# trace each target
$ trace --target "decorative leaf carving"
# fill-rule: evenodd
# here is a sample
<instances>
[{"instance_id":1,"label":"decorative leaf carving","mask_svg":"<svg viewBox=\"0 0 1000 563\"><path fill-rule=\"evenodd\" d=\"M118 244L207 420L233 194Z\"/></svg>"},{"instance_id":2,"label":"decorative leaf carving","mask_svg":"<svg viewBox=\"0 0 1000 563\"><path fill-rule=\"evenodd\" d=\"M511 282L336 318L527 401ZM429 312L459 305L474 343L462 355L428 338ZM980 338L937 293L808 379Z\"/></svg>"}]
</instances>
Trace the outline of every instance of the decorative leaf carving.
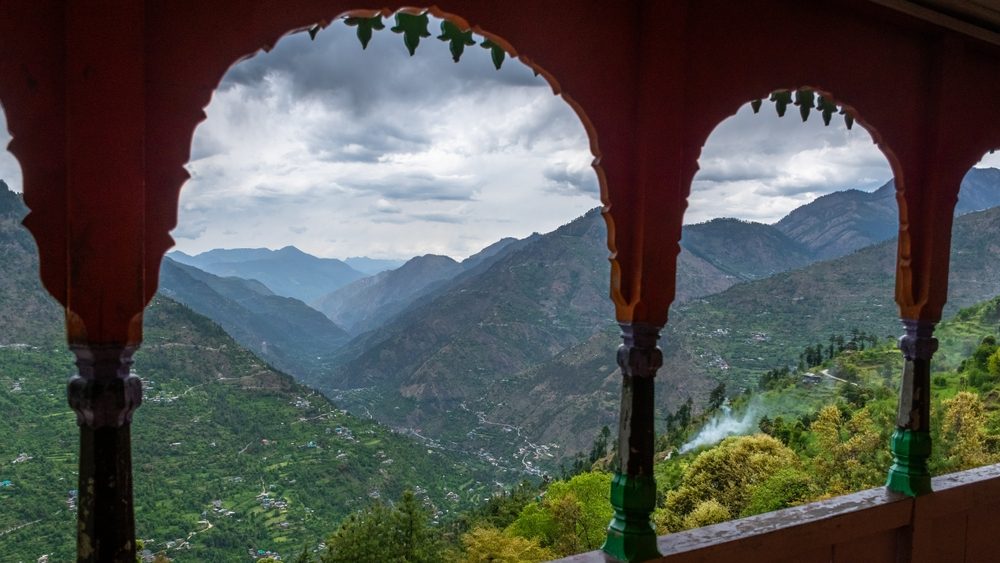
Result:
<instances>
[{"instance_id":1,"label":"decorative leaf carving","mask_svg":"<svg viewBox=\"0 0 1000 563\"><path fill-rule=\"evenodd\" d=\"M357 36L362 45L365 50L372 37L373 30L381 30L385 28L381 16L375 16L370 18L358 17L349 17L345 19L345 23L350 26L357 26Z\"/></svg>"},{"instance_id":2,"label":"decorative leaf carving","mask_svg":"<svg viewBox=\"0 0 1000 563\"><path fill-rule=\"evenodd\" d=\"M833 114L837 113L838 111L836 104L820 95L817 96L816 108L821 111L823 121L826 126L829 126Z\"/></svg>"},{"instance_id":3,"label":"decorative leaf carving","mask_svg":"<svg viewBox=\"0 0 1000 563\"><path fill-rule=\"evenodd\" d=\"M845 114L844 115L845 124L848 130L852 129L854 122L854 117L850 114L842 110L841 113Z\"/></svg>"},{"instance_id":4,"label":"decorative leaf carving","mask_svg":"<svg viewBox=\"0 0 1000 563\"><path fill-rule=\"evenodd\" d=\"M781 91L779 92L775 92L771 94L770 101L775 102L776 110L779 117L783 117L785 115L788 105L792 103L792 93L789 91Z\"/></svg>"},{"instance_id":5,"label":"decorative leaf carving","mask_svg":"<svg viewBox=\"0 0 1000 563\"><path fill-rule=\"evenodd\" d=\"M491 50L491 57L494 65L497 70L500 69L505 59L506 53L501 46L486 38L481 44L481 47ZM536 76L539 73L535 72Z\"/></svg>"},{"instance_id":6,"label":"decorative leaf carving","mask_svg":"<svg viewBox=\"0 0 1000 563\"><path fill-rule=\"evenodd\" d=\"M806 122L815 102L815 95L813 91L804 89L796 91L795 97L796 97L795 105L799 106L800 115L803 122Z\"/></svg>"},{"instance_id":7,"label":"decorative leaf carving","mask_svg":"<svg viewBox=\"0 0 1000 563\"><path fill-rule=\"evenodd\" d=\"M842 108L837 106L835 102L809 89L799 89L794 92L794 105L798 106L803 121L807 120L812 108L820 111L825 125L829 126L833 114L838 113L844 116L845 125L848 130L852 129L855 121L854 117ZM778 116L783 117L787 110L787 106L792 103L792 91L776 91L771 94L769 100L774 103ZM759 99L754 99L750 103L754 113L758 113L763 101Z\"/></svg>"},{"instance_id":8,"label":"decorative leaf carving","mask_svg":"<svg viewBox=\"0 0 1000 563\"><path fill-rule=\"evenodd\" d=\"M473 39L471 30L463 31L457 26L451 22L444 20L441 24L441 28L442 34L437 37L437 39L449 42L449 46L454 62L459 62L461 56L464 52L465 46L470 46L475 44L475 40Z\"/></svg>"},{"instance_id":9,"label":"decorative leaf carving","mask_svg":"<svg viewBox=\"0 0 1000 563\"><path fill-rule=\"evenodd\" d=\"M396 24L390 31L403 34L404 43L408 50L411 56L413 56L421 38L432 36L428 30L429 20L427 13L416 15L399 12L394 15Z\"/></svg>"}]
</instances>

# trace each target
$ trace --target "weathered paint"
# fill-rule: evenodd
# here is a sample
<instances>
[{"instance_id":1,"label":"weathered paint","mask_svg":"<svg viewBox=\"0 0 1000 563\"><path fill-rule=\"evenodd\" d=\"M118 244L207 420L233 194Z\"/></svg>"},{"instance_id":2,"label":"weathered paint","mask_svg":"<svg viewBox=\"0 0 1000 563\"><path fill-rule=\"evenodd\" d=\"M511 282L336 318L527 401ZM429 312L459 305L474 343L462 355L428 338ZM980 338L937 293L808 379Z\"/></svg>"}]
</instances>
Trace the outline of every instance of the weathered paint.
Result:
<instances>
[{"instance_id":1,"label":"weathered paint","mask_svg":"<svg viewBox=\"0 0 1000 563\"><path fill-rule=\"evenodd\" d=\"M141 403L142 391L140 379L130 372L134 347L76 345L71 347L77 358L78 374L71 379L68 386L68 401L76 413L80 428L79 491L77 514L77 561L82 562L135 562L135 557L130 428L132 414Z\"/></svg>"},{"instance_id":2,"label":"weathered paint","mask_svg":"<svg viewBox=\"0 0 1000 563\"><path fill-rule=\"evenodd\" d=\"M657 345L660 327L643 324L622 324L623 344L618 348L617 361L622 373L622 388L617 455L620 465L612 481L610 499L614 512L602 550L612 558L621 561L645 561L659 556L656 545L656 535L650 519L655 506L656 490L653 468L655 434L654 421L654 378L663 361L662 352Z\"/></svg>"},{"instance_id":3,"label":"weathered paint","mask_svg":"<svg viewBox=\"0 0 1000 563\"><path fill-rule=\"evenodd\" d=\"M891 438L891 444L890 448L893 455L893 463L889 471L886 486L889 490L911 496L926 494L931 492L931 478L928 467L928 462L931 452L931 440L930 433L926 431L919 431L897 428Z\"/></svg>"},{"instance_id":4,"label":"weathered paint","mask_svg":"<svg viewBox=\"0 0 1000 563\"><path fill-rule=\"evenodd\" d=\"M655 529L650 520L650 516L655 508L656 496L656 485L652 476L632 476L616 473L612 481L610 498L614 511L612 520L609 526L607 538L602 548L603 552L618 561L634 562L655 559L661 556L657 548Z\"/></svg>"},{"instance_id":5,"label":"weathered paint","mask_svg":"<svg viewBox=\"0 0 1000 563\"><path fill-rule=\"evenodd\" d=\"M929 493L931 489L931 479L928 464L932 449L930 433L930 364L934 353L938 347L938 342L933 336L935 322L905 319L903 323L907 333L899 339L899 347L903 354L904 366L901 381L896 424L896 428L889 445L893 456L893 463L889 471L886 486L893 491L913 496Z\"/></svg>"},{"instance_id":6,"label":"weathered paint","mask_svg":"<svg viewBox=\"0 0 1000 563\"><path fill-rule=\"evenodd\" d=\"M980 102L1000 99L1000 41L990 41L996 32L974 33L864 0L835 0L824 4L786 0L697 0L604 2L599 0L441 0L429 11L464 30L473 29L542 75L578 114L588 134L601 191L611 264L610 293L620 323L664 326L673 297L683 216L701 148L713 129L745 103L779 89L809 88L844 106L869 131L894 170L900 214L895 298L905 319L937 321L946 298L951 220L961 177L986 151L1000 147L1000 104ZM7 0L0 3L0 96L13 140L9 148L22 166L28 227L38 244L42 284L65 308L69 341L83 345L137 345L141 339L142 310L156 291L161 258L170 246L193 133L225 71L235 62L273 44L284 34L330 23L343 15L391 15L392 9L361 9L355 0L81 0ZM625 409L646 409L647 392L639 379L626 383ZM629 444L651 432L644 422L629 427ZM652 451L639 444L625 453L636 461ZM82 536L90 546L101 538Z\"/></svg>"}]
</instances>

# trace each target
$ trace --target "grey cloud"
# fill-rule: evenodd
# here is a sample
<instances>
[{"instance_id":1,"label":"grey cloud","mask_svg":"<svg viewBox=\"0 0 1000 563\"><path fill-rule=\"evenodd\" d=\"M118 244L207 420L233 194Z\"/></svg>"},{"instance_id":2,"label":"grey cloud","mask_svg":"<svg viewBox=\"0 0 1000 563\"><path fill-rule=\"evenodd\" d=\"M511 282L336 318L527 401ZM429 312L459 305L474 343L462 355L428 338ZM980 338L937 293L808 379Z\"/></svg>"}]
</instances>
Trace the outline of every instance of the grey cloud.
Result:
<instances>
[{"instance_id":1,"label":"grey cloud","mask_svg":"<svg viewBox=\"0 0 1000 563\"><path fill-rule=\"evenodd\" d=\"M260 209L272 206L300 206L325 200L328 195L317 190L310 190L306 192L291 192L278 186L264 185L256 185L245 198L249 207Z\"/></svg>"},{"instance_id":2,"label":"grey cloud","mask_svg":"<svg viewBox=\"0 0 1000 563\"><path fill-rule=\"evenodd\" d=\"M809 193L813 193L829 191L829 184L825 183L812 183L783 185L769 184L765 182L762 186L754 191L759 196L794 196Z\"/></svg>"},{"instance_id":3,"label":"grey cloud","mask_svg":"<svg viewBox=\"0 0 1000 563\"><path fill-rule=\"evenodd\" d=\"M176 228L171 231L171 236L176 239L189 239L193 240L198 238L206 232L207 228L207 222L188 220L178 224Z\"/></svg>"},{"instance_id":4,"label":"grey cloud","mask_svg":"<svg viewBox=\"0 0 1000 563\"><path fill-rule=\"evenodd\" d=\"M195 161L210 157L218 154L222 154L226 152L226 146L220 141L208 134L203 133L194 135L191 151L190 161Z\"/></svg>"},{"instance_id":5,"label":"grey cloud","mask_svg":"<svg viewBox=\"0 0 1000 563\"><path fill-rule=\"evenodd\" d=\"M380 224L406 224L414 222L411 218L400 214L389 214L387 215L369 215L368 219L371 223Z\"/></svg>"},{"instance_id":6,"label":"grey cloud","mask_svg":"<svg viewBox=\"0 0 1000 563\"><path fill-rule=\"evenodd\" d=\"M700 169L697 175L698 180L709 182L728 182L759 179L763 177L776 177L777 170L773 163L767 162L760 159L751 159L735 157L730 159L720 158L703 159L699 160Z\"/></svg>"},{"instance_id":7,"label":"grey cloud","mask_svg":"<svg viewBox=\"0 0 1000 563\"><path fill-rule=\"evenodd\" d=\"M522 145L529 150L534 150L538 141L543 139L550 140L556 138L564 141L571 138L573 142L567 144L577 144L577 139L586 134L576 114L564 106L562 100L556 104L548 104L543 114L538 116L535 120L521 127L517 132L516 142Z\"/></svg>"},{"instance_id":8,"label":"grey cloud","mask_svg":"<svg viewBox=\"0 0 1000 563\"><path fill-rule=\"evenodd\" d=\"M474 199L476 189L471 181L459 180L448 178L439 178L427 173L415 172L414 173L391 175L372 181L360 181L356 182L344 181L346 185L363 192L368 192L390 200L401 201L470 201Z\"/></svg>"},{"instance_id":9,"label":"grey cloud","mask_svg":"<svg viewBox=\"0 0 1000 563\"><path fill-rule=\"evenodd\" d=\"M373 206L373 213L385 215L397 215L402 213L402 209L398 206L387 202L382 199Z\"/></svg>"},{"instance_id":10,"label":"grey cloud","mask_svg":"<svg viewBox=\"0 0 1000 563\"><path fill-rule=\"evenodd\" d=\"M366 120L361 123L337 123L333 121L315 126L306 137L310 152L315 159L330 162L355 162L370 163L377 162L388 154L412 152L418 152L430 146L431 142L424 129L418 130L408 130L393 124L378 120Z\"/></svg>"},{"instance_id":11,"label":"grey cloud","mask_svg":"<svg viewBox=\"0 0 1000 563\"><path fill-rule=\"evenodd\" d=\"M596 175L592 168L575 169L565 164L550 165L543 173L548 183L547 187L554 192L573 195L579 194L590 195L596 195L599 191Z\"/></svg>"},{"instance_id":12,"label":"grey cloud","mask_svg":"<svg viewBox=\"0 0 1000 563\"><path fill-rule=\"evenodd\" d=\"M376 32L367 49L363 51L355 35L355 30L336 20L311 41L305 32L283 38L265 57L259 54L231 69L219 88L226 89L238 84L255 87L267 82L268 76L278 74L290 78L292 90L289 94L292 98L311 97L324 100L327 104L345 108L353 114L362 115L389 103L416 106L436 103L436 92L498 86L547 87L547 83L518 61L508 59L499 72L493 67L488 51L477 46L468 47L460 63L453 63L446 43L431 37L422 41L414 57L410 57L405 50L401 35L390 32L391 21L386 19L387 29ZM432 19L430 30L436 35L439 22Z\"/></svg>"},{"instance_id":13,"label":"grey cloud","mask_svg":"<svg viewBox=\"0 0 1000 563\"><path fill-rule=\"evenodd\" d=\"M410 215L410 217L424 221L431 222L454 224L460 224L466 222L466 218L446 213L415 213Z\"/></svg>"}]
</instances>

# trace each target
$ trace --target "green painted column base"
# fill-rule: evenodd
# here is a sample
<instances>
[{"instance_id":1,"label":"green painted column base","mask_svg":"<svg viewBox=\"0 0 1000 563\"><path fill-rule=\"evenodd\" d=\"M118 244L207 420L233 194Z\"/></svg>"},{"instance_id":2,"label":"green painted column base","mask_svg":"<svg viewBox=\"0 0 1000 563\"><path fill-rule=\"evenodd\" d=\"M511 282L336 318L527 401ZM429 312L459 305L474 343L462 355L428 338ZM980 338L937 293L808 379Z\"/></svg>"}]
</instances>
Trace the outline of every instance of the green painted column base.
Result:
<instances>
[{"instance_id":1,"label":"green painted column base","mask_svg":"<svg viewBox=\"0 0 1000 563\"><path fill-rule=\"evenodd\" d=\"M655 529L650 520L650 516L655 507L656 492L655 481L651 476L629 476L616 473L611 486L611 502L614 512L602 550L611 557L622 562L639 562L662 557L657 548L657 538Z\"/></svg>"},{"instance_id":2,"label":"green painted column base","mask_svg":"<svg viewBox=\"0 0 1000 563\"><path fill-rule=\"evenodd\" d=\"M931 477L928 470L928 462L931 452L931 440L929 432L897 428L891 439L891 450L893 454L894 462L889 471L886 487L892 491L910 496L918 496L932 492L931 485Z\"/></svg>"}]
</instances>

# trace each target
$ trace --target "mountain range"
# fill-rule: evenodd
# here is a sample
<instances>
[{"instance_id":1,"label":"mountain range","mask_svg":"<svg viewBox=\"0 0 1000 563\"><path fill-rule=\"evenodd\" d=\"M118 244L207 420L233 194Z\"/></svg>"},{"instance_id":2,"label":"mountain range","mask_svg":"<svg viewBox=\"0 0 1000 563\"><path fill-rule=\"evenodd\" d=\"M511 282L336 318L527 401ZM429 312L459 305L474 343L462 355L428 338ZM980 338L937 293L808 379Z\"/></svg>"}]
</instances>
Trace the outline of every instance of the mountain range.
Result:
<instances>
[{"instance_id":1,"label":"mountain range","mask_svg":"<svg viewBox=\"0 0 1000 563\"><path fill-rule=\"evenodd\" d=\"M210 273L224 277L234 276L260 281L276 294L309 302L335 289L366 276L339 259L319 258L303 252L292 245L276 250L261 248L217 249L191 256L179 251L170 252L169 256L178 262L196 267Z\"/></svg>"},{"instance_id":2,"label":"mountain range","mask_svg":"<svg viewBox=\"0 0 1000 563\"><path fill-rule=\"evenodd\" d=\"M315 301L313 305L340 326L353 334L365 332L381 326L384 322L402 311L415 301L431 292L442 283L453 279L461 273L475 270L479 266L491 262L509 245L517 241L512 238L505 238L460 262L446 256L428 254L408 260L398 268L381 272L373 276L361 279L335 290Z\"/></svg>"},{"instance_id":3,"label":"mountain range","mask_svg":"<svg viewBox=\"0 0 1000 563\"><path fill-rule=\"evenodd\" d=\"M839 257L864 247L893 238L897 235L898 215L894 182L890 181L873 192L850 190L831 193L793 211L774 225L779 231L808 248L816 259L827 259ZM1000 183L1000 169L973 169L963 179L959 198L955 210L956 215L979 211L1000 205L1000 194L996 188Z\"/></svg>"},{"instance_id":4,"label":"mountain range","mask_svg":"<svg viewBox=\"0 0 1000 563\"><path fill-rule=\"evenodd\" d=\"M168 257L162 262L159 293L171 298L214 320L241 345L251 350L276 368L306 378L326 370L334 351L346 343L350 337L345 331L319 312L297 299L274 294L267 286L255 280L232 277L221 277L175 261Z\"/></svg>"},{"instance_id":5,"label":"mountain range","mask_svg":"<svg viewBox=\"0 0 1000 563\"><path fill-rule=\"evenodd\" d=\"M555 231L513 247L476 276L453 278L400 312L383 320L380 329L360 334L342 349L329 376L309 383L397 428L420 428L425 434L475 447L507 448L506 455L516 455L526 443L585 449L602 424L614 424L619 384L613 352L619 342L608 297L604 224L596 210ZM678 271L678 297L663 341L668 360L659 383L658 404L661 411L675 410L687 397L701 398L721 380L735 390L763 371L796 360L802 346L854 327L896 333L897 320L891 292L895 247L891 242L857 252L861 240L886 240L879 205L862 205L835 225L822 223L834 194L798 209L774 226L724 219L684 227ZM990 213L962 218L956 224L952 289L954 305L967 305L1000 293L1000 281L994 278L982 249L992 248L987 241L1000 239ZM961 210L1000 204L1000 170L972 170L963 186ZM515 427L518 441L483 435L483 420ZM889 187L871 193L847 192L846 199L882 201ZM851 253L831 263L822 258L836 253ZM713 342L726 342L726 349L711 348Z\"/></svg>"},{"instance_id":6,"label":"mountain range","mask_svg":"<svg viewBox=\"0 0 1000 563\"><path fill-rule=\"evenodd\" d=\"M293 354L286 369L358 413L369 414L399 429L464 447L483 448L509 463L541 446L584 449L602 424L613 424L617 407L618 379L613 355L618 339L607 291L608 270L604 223L596 210L554 231L519 241L504 240L461 263L444 256L418 256L400 267L343 285L310 302L353 337L315 338L311 347L323 360L314 366L293 365L308 356ZM675 409L689 397L701 398L721 380L734 389L747 385L762 371L794 360L804 344L855 328L891 333L897 326L891 292L894 245L886 243L896 232L894 189L891 181L872 193L850 190L827 195L798 208L773 226L726 218L684 227L678 268L677 297L663 341L668 362L660 379L658 405L663 412ZM973 170L965 177L957 214L1000 204L1000 170ZM956 271L981 269L975 249L992 235L988 216L978 234L956 225ZM952 281L955 304L970 304L1000 291L991 274L983 272ZM293 322L284 324L291 340L300 339Z\"/></svg>"},{"instance_id":7,"label":"mountain range","mask_svg":"<svg viewBox=\"0 0 1000 563\"><path fill-rule=\"evenodd\" d=\"M523 479L523 471L493 464L474 453L400 435L373 421L356 418L239 345L221 326L160 292L144 313L144 343L137 353L134 370L144 382L143 406L135 413L132 434L137 533L147 548L181 561L244 561L250 553L273 551L290 560L305 547L314 548L344 516L378 498L396 499L408 488L440 519L489 498L497 483L511 485ZM26 211L20 196L0 186L0 343L0 433L0 554L3 561L72 560L75 552L78 428L65 399L66 377L75 370L66 345L62 310L41 287L34 242L19 223ZM320 327L332 325L323 315L292 299L275 296L258 282L222 278L169 261L164 270L185 294L228 314L250 314L245 323L253 326L266 316L283 322L290 311ZM281 325L266 329L278 343ZM231 300L219 305L219 295Z\"/></svg>"},{"instance_id":8,"label":"mountain range","mask_svg":"<svg viewBox=\"0 0 1000 563\"><path fill-rule=\"evenodd\" d=\"M615 425L620 385L614 351L620 341L607 295L608 269L604 222L596 209L552 232L520 240L506 239L463 261L425 255L369 277L339 261L311 257L293 248L216 251L164 260L161 291L145 314L146 339L135 363L147 393L134 425L138 530L150 546L210 561L260 548L296 553L307 539L321 538L339 517L377 497L395 498L404 487L415 487L439 516L489 495L493 479L508 482L552 469L558 461L588 447L602 425ZM895 213L889 185L870 193L851 191L832 194L798 209L773 226L724 218L684 228L678 275L678 296L662 341L666 359L657 381L659 418L693 397L696 407L720 381L732 392L752 384L764 370L796 362L801 348L856 328L891 338L900 332L893 297ZM0 480L13 483L0 493L0 551L27 560L48 552L57 559L71 558L76 429L64 398L65 375L73 369L65 347L61 312L39 285L34 242L20 226L24 203L4 185L0 191L0 407L7 414L0 423ZM954 227L949 311L1000 294L1000 194L1000 170L973 170L965 180ZM274 367L325 392L319 395ZM326 316L306 304L328 305Z\"/></svg>"},{"instance_id":9,"label":"mountain range","mask_svg":"<svg viewBox=\"0 0 1000 563\"><path fill-rule=\"evenodd\" d=\"M403 265L406 260L386 259L377 259L361 256L363 257L349 257L343 260L350 267L369 276L377 274L383 271L395 269Z\"/></svg>"}]
</instances>

